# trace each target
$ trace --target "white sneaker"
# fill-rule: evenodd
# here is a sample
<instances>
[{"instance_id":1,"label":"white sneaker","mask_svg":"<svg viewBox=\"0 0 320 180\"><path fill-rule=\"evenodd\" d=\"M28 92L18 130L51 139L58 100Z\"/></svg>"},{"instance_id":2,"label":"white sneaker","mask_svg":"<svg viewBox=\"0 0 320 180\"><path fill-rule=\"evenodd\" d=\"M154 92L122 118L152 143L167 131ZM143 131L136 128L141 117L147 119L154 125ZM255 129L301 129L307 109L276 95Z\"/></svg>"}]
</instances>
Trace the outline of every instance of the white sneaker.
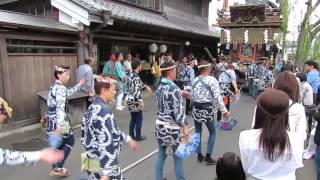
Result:
<instances>
[{"instance_id":1,"label":"white sneaker","mask_svg":"<svg viewBox=\"0 0 320 180\"><path fill-rule=\"evenodd\" d=\"M121 107L116 107L116 110L123 111L121 110L125 110Z\"/></svg>"},{"instance_id":2,"label":"white sneaker","mask_svg":"<svg viewBox=\"0 0 320 180\"><path fill-rule=\"evenodd\" d=\"M122 109L125 109L127 107L125 106L121 106Z\"/></svg>"}]
</instances>

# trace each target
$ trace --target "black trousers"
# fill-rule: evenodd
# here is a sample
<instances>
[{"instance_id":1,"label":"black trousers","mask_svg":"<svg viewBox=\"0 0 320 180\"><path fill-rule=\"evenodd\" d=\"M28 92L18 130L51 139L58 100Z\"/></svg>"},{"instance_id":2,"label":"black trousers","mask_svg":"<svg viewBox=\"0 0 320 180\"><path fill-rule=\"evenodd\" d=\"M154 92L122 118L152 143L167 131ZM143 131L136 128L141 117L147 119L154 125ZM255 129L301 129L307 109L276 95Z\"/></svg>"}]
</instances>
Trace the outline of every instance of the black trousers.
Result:
<instances>
[{"instance_id":1,"label":"black trousers","mask_svg":"<svg viewBox=\"0 0 320 180\"><path fill-rule=\"evenodd\" d=\"M190 114L191 112L192 107L191 106L191 101L188 99L186 99L186 114Z\"/></svg>"}]
</instances>

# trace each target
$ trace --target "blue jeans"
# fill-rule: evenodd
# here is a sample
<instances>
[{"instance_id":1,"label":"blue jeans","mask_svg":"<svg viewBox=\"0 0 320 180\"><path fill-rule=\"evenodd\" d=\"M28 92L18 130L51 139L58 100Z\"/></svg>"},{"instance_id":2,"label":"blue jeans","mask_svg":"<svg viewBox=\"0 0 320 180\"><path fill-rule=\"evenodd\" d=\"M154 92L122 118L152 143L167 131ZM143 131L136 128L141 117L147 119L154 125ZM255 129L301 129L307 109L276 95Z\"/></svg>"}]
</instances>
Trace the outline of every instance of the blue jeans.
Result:
<instances>
[{"instance_id":1,"label":"blue jeans","mask_svg":"<svg viewBox=\"0 0 320 180\"><path fill-rule=\"evenodd\" d=\"M317 180L320 180L320 150L319 145L316 149L315 159L317 172Z\"/></svg>"},{"instance_id":2,"label":"blue jeans","mask_svg":"<svg viewBox=\"0 0 320 180\"><path fill-rule=\"evenodd\" d=\"M56 164L54 164L53 163L52 168L63 168L64 166L65 161L68 157L74 145L75 141L74 135L70 135L69 137L65 138L63 136L63 140L61 146L58 148L56 149L63 151L64 153L64 159Z\"/></svg>"},{"instance_id":3,"label":"blue jeans","mask_svg":"<svg viewBox=\"0 0 320 180\"><path fill-rule=\"evenodd\" d=\"M163 170L165 161L167 157L167 155L165 152L166 147L164 146L159 146L158 157L156 165L156 180L163 180ZM176 178L178 180L185 180L184 174L184 170L183 159L174 155L173 154L174 163L174 167ZM177 146L173 146L173 151L175 152L177 148Z\"/></svg>"},{"instance_id":4,"label":"blue jeans","mask_svg":"<svg viewBox=\"0 0 320 180\"><path fill-rule=\"evenodd\" d=\"M131 112L131 119L129 127L129 135L133 138L141 138L141 133L143 117L142 111L138 111L140 112Z\"/></svg>"},{"instance_id":5,"label":"blue jeans","mask_svg":"<svg viewBox=\"0 0 320 180\"><path fill-rule=\"evenodd\" d=\"M209 136L207 146L207 154L212 154L216 138L216 130L215 121L210 121L205 123L209 132ZM202 123L200 123L196 121L194 121L195 128L195 132L198 133L200 133L200 143L197 150L198 153L201 153L202 129Z\"/></svg>"}]
</instances>

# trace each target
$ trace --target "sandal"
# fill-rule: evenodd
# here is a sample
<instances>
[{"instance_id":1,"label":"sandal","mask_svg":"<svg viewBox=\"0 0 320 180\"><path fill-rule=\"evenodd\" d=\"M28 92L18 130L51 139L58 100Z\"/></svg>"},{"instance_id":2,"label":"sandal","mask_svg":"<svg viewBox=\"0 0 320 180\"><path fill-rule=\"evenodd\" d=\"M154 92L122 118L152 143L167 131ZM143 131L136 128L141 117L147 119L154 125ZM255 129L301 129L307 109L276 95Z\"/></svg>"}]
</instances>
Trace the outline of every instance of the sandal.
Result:
<instances>
[{"instance_id":1,"label":"sandal","mask_svg":"<svg viewBox=\"0 0 320 180\"><path fill-rule=\"evenodd\" d=\"M65 177L69 176L69 171L65 168L55 168L53 169L49 172L49 173L50 176L54 176Z\"/></svg>"}]
</instances>

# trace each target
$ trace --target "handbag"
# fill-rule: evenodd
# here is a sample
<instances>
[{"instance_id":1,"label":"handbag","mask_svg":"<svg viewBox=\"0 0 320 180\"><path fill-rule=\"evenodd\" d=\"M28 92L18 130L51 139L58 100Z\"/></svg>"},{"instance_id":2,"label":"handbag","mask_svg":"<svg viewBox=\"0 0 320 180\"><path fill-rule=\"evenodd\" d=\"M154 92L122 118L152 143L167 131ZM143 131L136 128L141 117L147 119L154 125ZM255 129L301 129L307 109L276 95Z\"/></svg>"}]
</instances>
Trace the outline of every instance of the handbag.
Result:
<instances>
[{"instance_id":1,"label":"handbag","mask_svg":"<svg viewBox=\"0 0 320 180\"><path fill-rule=\"evenodd\" d=\"M226 120L220 121L217 123L217 128L221 129L222 130L231 130L236 126L237 122L235 119L230 119Z\"/></svg>"},{"instance_id":2,"label":"handbag","mask_svg":"<svg viewBox=\"0 0 320 180\"><path fill-rule=\"evenodd\" d=\"M68 102L68 98L66 98L65 109L65 113L66 115L65 120L61 125L60 133L62 135L60 136L67 137L72 133L71 120L71 114L69 112Z\"/></svg>"},{"instance_id":3,"label":"handbag","mask_svg":"<svg viewBox=\"0 0 320 180\"><path fill-rule=\"evenodd\" d=\"M87 152L83 152L85 153L81 153L81 170L84 170L92 172L97 172L101 170L102 170L100 162L100 160L94 159L89 157Z\"/></svg>"}]
</instances>

